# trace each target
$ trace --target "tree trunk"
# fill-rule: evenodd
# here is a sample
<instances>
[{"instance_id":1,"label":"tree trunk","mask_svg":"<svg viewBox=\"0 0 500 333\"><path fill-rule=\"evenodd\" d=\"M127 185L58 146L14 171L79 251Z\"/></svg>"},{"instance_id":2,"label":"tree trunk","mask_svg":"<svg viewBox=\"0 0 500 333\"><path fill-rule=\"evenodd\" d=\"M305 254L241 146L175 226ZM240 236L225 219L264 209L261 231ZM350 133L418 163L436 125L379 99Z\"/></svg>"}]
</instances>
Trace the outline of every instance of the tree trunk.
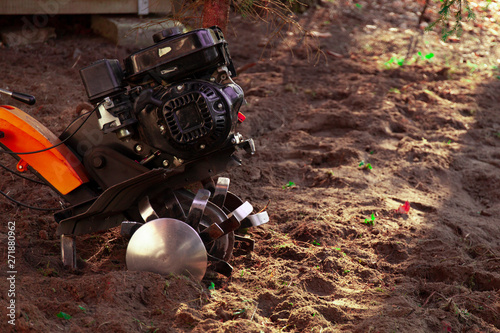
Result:
<instances>
[{"instance_id":1,"label":"tree trunk","mask_svg":"<svg viewBox=\"0 0 500 333\"><path fill-rule=\"evenodd\" d=\"M219 26L225 33L228 22L229 6L231 0L205 0L204 5L203 14L203 20L202 24L204 28L215 26Z\"/></svg>"}]
</instances>

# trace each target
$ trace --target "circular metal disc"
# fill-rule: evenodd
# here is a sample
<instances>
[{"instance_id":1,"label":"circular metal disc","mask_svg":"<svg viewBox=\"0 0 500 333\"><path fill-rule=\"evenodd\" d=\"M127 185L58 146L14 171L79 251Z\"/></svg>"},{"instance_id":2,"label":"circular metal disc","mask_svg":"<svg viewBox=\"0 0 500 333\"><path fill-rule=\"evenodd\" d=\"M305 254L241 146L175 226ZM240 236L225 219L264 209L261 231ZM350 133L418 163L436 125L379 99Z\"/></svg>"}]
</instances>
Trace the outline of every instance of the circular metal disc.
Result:
<instances>
[{"instance_id":1,"label":"circular metal disc","mask_svg":"<svg viewBox=\"0 0 500 333\"><path fill-rule=\"evenodd\" d=\"M190 276L199 281L201 281L206 271L207 265L207 255L204 244L196 231L188 225L180 220L168 218L160 218L149 222L140 227L133 235L128 245L126 255L126 263L129 270L144 271L154 272L165 275L172 273Z\"/></svg>"}]
</instances>

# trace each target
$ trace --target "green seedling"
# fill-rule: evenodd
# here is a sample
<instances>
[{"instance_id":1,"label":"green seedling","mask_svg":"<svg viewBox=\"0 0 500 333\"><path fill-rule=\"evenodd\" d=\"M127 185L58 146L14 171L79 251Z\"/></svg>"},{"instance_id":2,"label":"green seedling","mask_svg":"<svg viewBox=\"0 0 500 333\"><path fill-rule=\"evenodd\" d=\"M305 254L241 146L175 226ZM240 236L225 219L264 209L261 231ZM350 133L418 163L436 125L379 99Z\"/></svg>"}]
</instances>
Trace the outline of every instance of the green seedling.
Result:
<instances>
[{"instance_id":1,"label":"green seedling","mask_svg":"<svg viewBox=\"0 0 500 333\"><path fill-rule=\"evenodd\" d=\"M211 282L210 286L208 286L208 290L215 290L215 286L214 282Z\"/></svg>"},{"instance_id":2,"label":"green seedling","mask_svg":"<svg viewBox=\"0 0 500 333\"><path fill-rule=\"evenodd\" d=\"M372 170L373 168L370 163L366 163L363 161L361 161L358 166L364 168L362 169Z\"/></svg>"},{"instance_id":3,"label":"green seedling","mask_svg":"<svg viewBox=\"0 0 500 333\"><path fill-rule=\"evenodd\" d=\"M87 312L86 308L80 305L77 307L86 314L86 310Z\"/></svg>"},{"instance_id":4,"label":"green seedling","mask_svg":"<svg viewBox=\"0 0 500 333\"><path fill-rule=\"evenodd\" d=\"M373 226L374 225L375 217L375 216L372 212L370 219L368 219L366 218L364 222L365 224Z\"/></svg>"},{"instance_id":5,"label":"green seedling","mask_svg":"<svg viewBox=\"0 0 500 333\"><path fill-rule=\"evenodd\" d=\"M470 72L471 74L478 70L479 66L478 65L473 63L468 60L466 64L470 69Z\"/></svg>"},{"instance_id":6,"label":"green seedling","mask_svg":"<svg viewBox=\"0 0 500 333\"><path fill-rule=\"evenodd\" d=\"M59 312L56 316L59 318L61 318L67 320L71 319L72 317L72 316L68 314L63 312Z\"/></svg>"},{"instance_id":7,"label":"green seedling","mask_svg":"<svg viewBox=\"0 0 500 333\"><path fill-rule=\"evenodd\" d=\"M397 59L399 58L392 57L391 59L384 63L384 66L389 69L393 63L394 63L400 66L403 66L405 62L405 59L403 58Z\"/></svg>"},{"instance_id":8,"label":"green seedling","mask_svg":"<svg viewBox=\"0 0 500 333\"><path fill-rule=\"evenodd\" d=\"M362 9L362 5L358 3L356 3L355 6L360 9Z\"/></svg>"},{"instance_id":9,"label":"green seedling","mask_svg":"<svg viewBox=\"0 0 500 333\"><path fill-rule=\"evenodd\" d=\"M148 330L148 332L150 332L154 333L158 331L158 328L154 327L153 322L151 322L151 325L148 325L144 322L136 318L132 318L133 321L139 324L141 331L144 325L144 328Z\"/></svg>"},{"instance_id":10,"label":"green seedling","mask_svg":"<svg viewBox=\"0 0 500 333\"><path fill-rule=\"evenodd\" d=\"M433 58L434 56L434 54L433 53L429 53L425 55L421 54L423 53L419 51L418 54L421 58L423 60L429 60Z\"/></svg>"},{"instance_id":11,"label":"green seedling","mask_svg":"<svg viewBox=\"0 0 500 333\"><path fill-rule=\"evenodd\" d=\"M57 276L58 274L58 273L54 268L50 267L50 262L47 262L46 268L39 268L38 271L44 276Z\"/></svg>"},{"instance_id":12,"label":"green seedling","mask_svg":"<svg viewBox=\"0 0 500 333\"><path fill-rule=\"evenodd\" d=\"M343 250L340 248L333 248L334 250L339 251L344 256L346 256L346 253L345 252L341 252L341 251Z\"/></svg>"},{"instance_id":13,"label":"green seedling","mask_svg":"<svg viewBox=\"0 0 500 333\"><path fill-rule=\"evenodd\" d=\"M289 180L288 184L284 185L282 188L282 189L291 188L295 188L296 186L296 184L294 182L290 181Z\"/></svg>"},{"instance_id":14,"label":"green seedling","mask_svg":"<svg viewBox=\"0 0 500 333\"><path fill-rule=\"evenodd\" d=\"M313 239L312 244L316 246L320 246L321 245L318 241L314 240Z\"/></svg>"}]
</instances>

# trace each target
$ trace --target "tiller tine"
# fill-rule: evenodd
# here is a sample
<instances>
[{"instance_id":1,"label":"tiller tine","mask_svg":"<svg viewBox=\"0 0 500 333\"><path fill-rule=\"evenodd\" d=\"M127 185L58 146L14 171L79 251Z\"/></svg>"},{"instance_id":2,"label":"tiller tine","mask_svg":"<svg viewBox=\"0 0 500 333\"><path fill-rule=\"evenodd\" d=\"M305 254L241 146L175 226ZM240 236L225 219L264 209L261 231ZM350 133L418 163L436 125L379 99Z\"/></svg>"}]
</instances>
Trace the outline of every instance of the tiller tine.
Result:
<instances>
[{"instance_id":1,"label":"tiller tine","mask_svg":"<svg viewBox=\"0 0 500 333\"><path fill-rule=\"evenodd\" d=\"M75 241L74 237L69 236L65 235L61 235L60 239L61 245L61 251L62 261L64 265L71 268L71 269L75 269L77 268L76 261L76 248Z\"/></svg>"},{"instance_id":2,"label":"tiller tine","mask_svg":"<svg viewBox=\"0 0 500 333\"><path fill-rule=\"evenodd\" d=\"M253 239L238 235L235 235L235 240L237 241L245 244L245 246L243 249L244 251L249 252L254 252L255 242Z\"/></svg>"},{"instance_id":3,"label":"tiller tine","mask_svg":"<svg viewBox=\"0 0 500 333\"><path fill-rule=\"evenodd\" d=\"M216 184L213 196L211 200L211 202L218 206L219 207L223 209L226 198L226 196L228 192L230 181L230 179L225 177L219 177Z\"/></svg>"},{"instance_id":4,"label":"tiller tine","mask_svg":"<svg viewBox=\"0 0 500 333\"><path fill-rule=\"evenodd\" d=\"M233 269L233 267L227 262L214 256L210 255L208 255L208 259L211 263L211 269L214 271L227 277L230 277L232 273Z\"/></svg>"},{"instance_id":5,"label":"tiller tine","mask_svg":"<svg viewBox=\"0 0 500 333\"><path fill-rule=\"evenodd\" d=\"M151 205L150 201L148 196L146 196L138 202L138 208L141 216L145 222L148 222L159 218L159 217Z\"/></svg>"},{"instance_id":6,"label":"tiller tine","mask_svg":"<svg viewBox=\"0 0 500 333\"><path fill-rule=\"evenodd\" d=\"M188 215L186 219L186 223L191 226L194 230L198 231L200 223L203 217L204 211L210 197L210 191L203 189L199 189L190 207Z\"/></svg>"},{"instance_id":7,"label":"tiller tine","mask_svg":"<svg viewBox=\"0 0 500 333\"><path fill-rule=\"evenodd\" d=\"M219 224L212 224L201 232L200 236L205 243L211 242L227 234L240 228L242 222L247 216L251 214L253 208L250 203L246 202L241 205L238 208L228 215L228 219Z\"/></svg>"}]
</instances>

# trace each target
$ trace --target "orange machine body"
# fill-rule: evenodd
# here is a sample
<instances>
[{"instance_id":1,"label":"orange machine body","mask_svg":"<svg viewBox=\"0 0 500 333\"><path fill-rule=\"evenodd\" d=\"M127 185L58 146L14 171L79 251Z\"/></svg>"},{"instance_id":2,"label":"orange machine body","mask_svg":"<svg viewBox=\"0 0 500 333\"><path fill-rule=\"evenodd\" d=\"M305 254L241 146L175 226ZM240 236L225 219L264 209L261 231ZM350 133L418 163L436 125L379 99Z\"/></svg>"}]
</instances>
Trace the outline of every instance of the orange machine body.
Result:
<instances>
[{"instance_id":1,"label":"orange machine body","mask_svg":"<svg viewBox=\"0 0 500 333\"><path fill-rule=\"evenodd\" d=\"M84 169L79 159L63 144L54 148L38 153L16 155L19 159L18 167L18 171L24 171L29 166L48 182L54 188L64 196L84 183L88 182L88 178ZM52 147L61 142L54 134L42 124L35 119L19 109L11 106L0 106L0 132L3 132L3 137L0 137L0 143L12 152L18 153L36 151Z\"/></svg>"}]
</instances>

